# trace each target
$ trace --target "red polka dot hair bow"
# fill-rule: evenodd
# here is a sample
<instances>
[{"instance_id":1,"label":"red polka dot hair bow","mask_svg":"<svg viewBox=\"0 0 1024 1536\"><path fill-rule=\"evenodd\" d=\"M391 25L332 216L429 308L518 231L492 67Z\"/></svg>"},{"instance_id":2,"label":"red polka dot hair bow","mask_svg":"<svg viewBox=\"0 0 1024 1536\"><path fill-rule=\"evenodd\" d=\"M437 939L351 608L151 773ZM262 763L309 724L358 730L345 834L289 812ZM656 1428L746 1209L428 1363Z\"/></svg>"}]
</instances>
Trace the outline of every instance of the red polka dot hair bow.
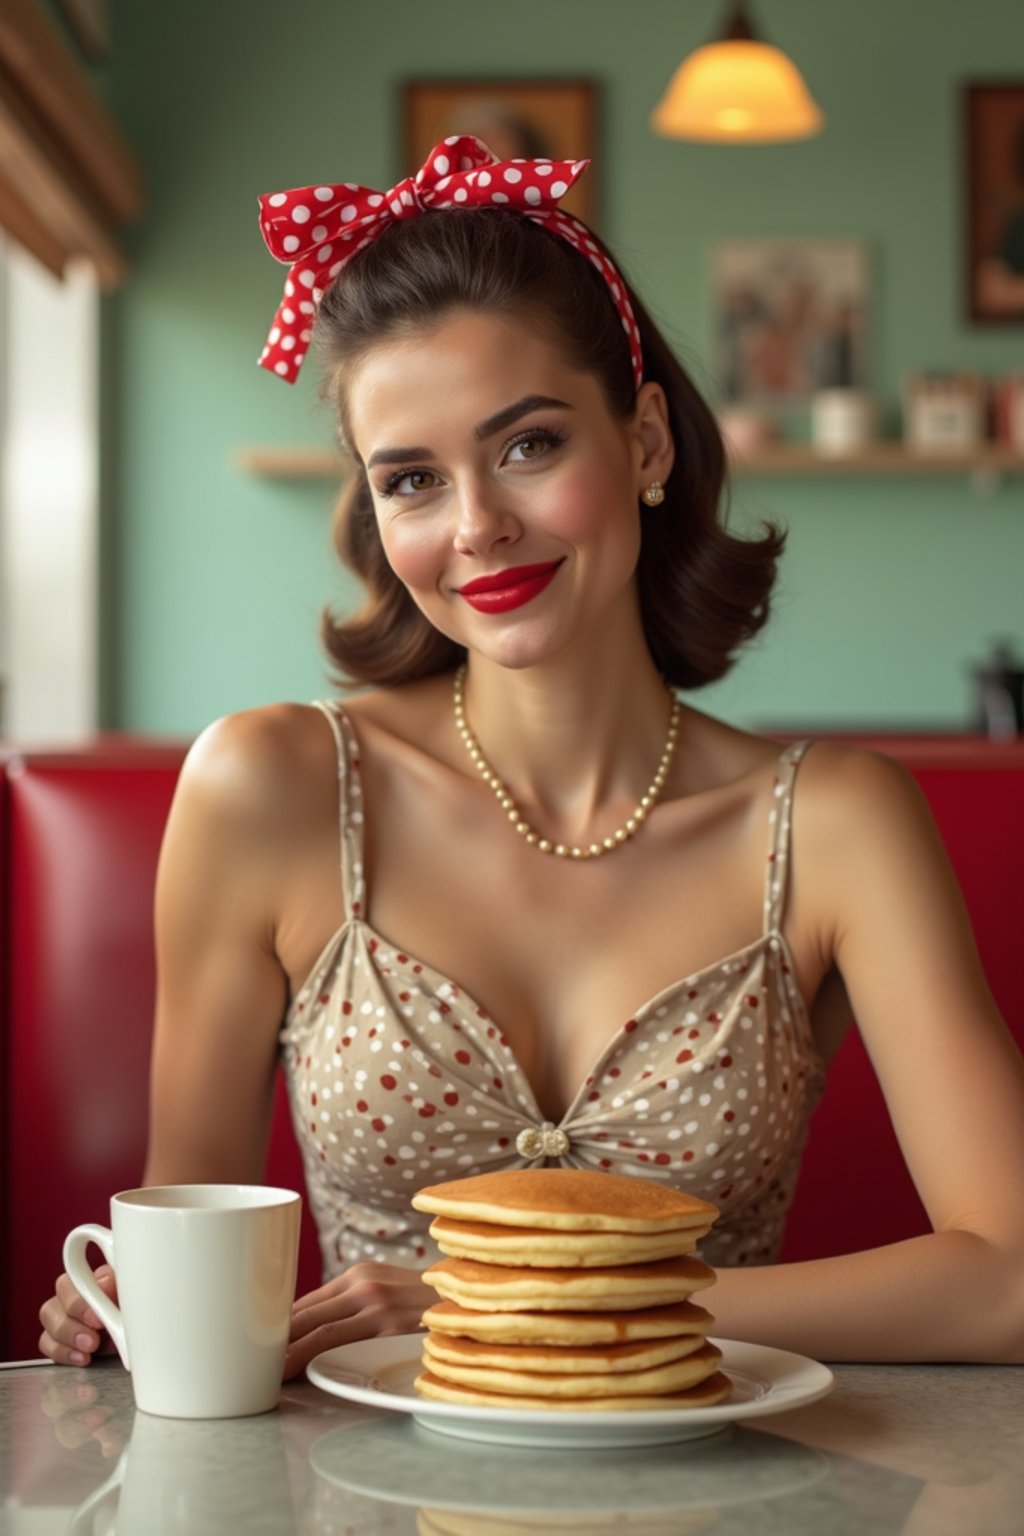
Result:
<instances>
[{"instance_id":1,"label":"red polka dot hair bow","mask_svg":"<svg viewBox=\"0 0 1024 1536\"><path fill-rule=\"evenodd\" d=\"M428 209L508 207L539 223L568 242L601 273L620 317L630 350L636 388L643 378L640 336L625 285L609 256L586 225L559 209L558 202L588 166L588 160L516 159L502 162L476 137L455 135L434 147L421 170L384 194L352 183L313 186L259 196L261 233L274 258L290 266L284 293L258 364L291 383L296 380L310 340L313 317L326 290L350 258L374 239L389 223L414 217Z\"/></svg>"}]
</instances>

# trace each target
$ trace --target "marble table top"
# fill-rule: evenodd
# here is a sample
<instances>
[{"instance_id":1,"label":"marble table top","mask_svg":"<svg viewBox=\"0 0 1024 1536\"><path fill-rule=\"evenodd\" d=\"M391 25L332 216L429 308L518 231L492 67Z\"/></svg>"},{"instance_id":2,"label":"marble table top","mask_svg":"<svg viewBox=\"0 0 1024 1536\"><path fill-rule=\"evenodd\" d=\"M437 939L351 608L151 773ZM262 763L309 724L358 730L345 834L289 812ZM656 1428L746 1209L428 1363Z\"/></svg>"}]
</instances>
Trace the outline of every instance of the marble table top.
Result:
<instances>
[{"instance_id":1,"label":"marble table top","mask_svg":"<svg viewBox=\"0 0 1024 1536\"><path fill-rule=\"evenodd\" d=\"M348 1404L303 1380L286 1385L277 1411L253 1419L191 1422L154 1418L134 1410L130 1378L116 1361L101 1361L84 1370L42 1366L0 1370L0 1530L7 1536L350 1536L523 1536L529 1533L628 1533L632 1536L776 1536L865 1536L1017 1536L1024 1531L1024 1367L908 1365L838 1366L830 1397L690 1443L629 1449L533 1449L449 1440L398 1414Z\"/></svg>"}]
</instances>

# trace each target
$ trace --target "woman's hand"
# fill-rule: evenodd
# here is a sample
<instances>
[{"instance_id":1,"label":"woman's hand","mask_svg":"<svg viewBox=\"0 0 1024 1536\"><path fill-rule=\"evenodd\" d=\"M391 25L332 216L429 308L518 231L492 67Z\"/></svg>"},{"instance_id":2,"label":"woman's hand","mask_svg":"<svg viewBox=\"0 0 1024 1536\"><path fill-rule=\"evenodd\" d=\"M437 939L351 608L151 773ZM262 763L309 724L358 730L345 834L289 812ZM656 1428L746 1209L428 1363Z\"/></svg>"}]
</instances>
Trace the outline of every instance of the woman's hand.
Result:
<instances>
[{"instance_id":1,"label":"woman's hand","mask_svg":"<svg viewBox=\"0 0 1024 1536\"><path fill-rule=\"evenodd\" d=\"M354 1266L325 1285L294 1302L292 1313L291 1335L284 1368L285 1380L300 1374L318 1353L344 1344L385 1335L397 1335L420 1330L422 1313L437 1300L436 1293L424 1283L417 1271L380 1263L366 1262Z\"/></svg>"},{"instance_id":2,"label":"woman's hand","mask_svg":"<svg viewBox=\"0 0 1024 1536\"><path fill-rule=\"evenodd\" d=\"M101 1388L96 1384L105 1381L101 1373L90 1380L73 1375L53 1377L43 1394L41 1404L44 1415L53 1422L55 1439L66 1449L76 1449L90 1440L95 1441L104 1460L112 1461L119 1455L125 1444L131 1414L120 1411L104 1400Z\"/></svg>"},{"instance_id":3,"label":"woman's hand","mask_svg":"<svg viewBox=\"0 0 1024 1536\"><path fill-rule=\"evenodd\" d=\"M60 1365L88 1366L96 1353L107 1354L114 1352L114 1346L95 1313L74 1287L66 1273L62 1273L56 1283L56 1294L40 1308L39 1319L44 1330L39 1341L40 1352ZM113 1301L117 1300L116 1280L113 1269L104 1263L94 1271L97 1282Z\"/></svg>"}]
</instances>

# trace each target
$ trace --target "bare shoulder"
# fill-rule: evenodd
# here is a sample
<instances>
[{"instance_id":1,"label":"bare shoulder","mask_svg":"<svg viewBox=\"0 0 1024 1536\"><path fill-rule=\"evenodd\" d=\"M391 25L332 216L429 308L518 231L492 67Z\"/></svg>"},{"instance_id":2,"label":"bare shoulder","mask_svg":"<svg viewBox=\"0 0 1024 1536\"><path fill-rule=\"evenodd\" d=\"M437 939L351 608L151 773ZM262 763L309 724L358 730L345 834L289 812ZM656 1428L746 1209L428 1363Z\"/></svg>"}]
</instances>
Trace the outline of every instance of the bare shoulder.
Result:
<instances>
[{"instance_id":1,"label":"bare shoulder","mask_svg":"<svg viewBox=\"0 0 1024 1536\"><path fill-rule=\"evenodd\" d=\"M175 806L202 818L213 817L222 825L251 830L258 825L268 833L294 831L296 825L322 813L325 806L336 815L335 744L328 724L319 708L281 702L224 716L209 725L193 743L182 770Z\"/></svg>"},{"instance_id":2,"label":"bare shoulder","mask_svg":"<svg viewBox=\"0 0 1024 1536\"><path fill-rule=\"evenodd\" d=\"M336 738L322 709L312 705L277 703L223 716L205 729L192 745L183 769L174 808L175 818L215 834L221 846L229 839L252 856L268 852L294 866L311 847L323 846L325 837L334 838L339 808ZM432 739L445 716L437 707L437 689L428 682L399 688L365 691L344 700L344 710L375 768L418 754L437 750Z\"/></svg>"},{"instance_id":3,"label":"bare shoulder","mask_svg":"<svg viewBox=\"0 0 1024 1536\"><path fill-rule=\"evenodd\" d=\"M825 838L831 846L855 844L860 837L875 835L892 844L935 832L928 803L912 774L898 761L869 748L825 739L811 742L800 766L796 814L816 838Z\"/></svg>"},{"instance_id":4,"label":"bare shoulder","mask_svg":"<svg viewBox=\"0 0 1024 1536\"><path fill-rule=\"evenodd\" d=\"M842 820L860 806L864 811L883 814L926 804L912 775L900 763L875 751L849 742L810 738L799 768L799 798L803 812ZM689 707L683 737L690 749L694 773L712 782L725 783L751 779L775 771L788 742L739 728Z\"/></svg>"},{"instance_id":5,"label":"bare shoulder","mask_svg":"<svg viewBox=\"0 0 1024 1536\"><path fill-rule=\"evenodd\" d=\"M946 849L926 799L912 774L900 762L867 748L824 740L810 746L799 769L793 816L794 859L805 902L842 969L861 948L876 963L896 934L905 948L913 944L915 934L942 934L946 954L962 942L967 929L962 896Z\"/></svg>"}]
</instances>

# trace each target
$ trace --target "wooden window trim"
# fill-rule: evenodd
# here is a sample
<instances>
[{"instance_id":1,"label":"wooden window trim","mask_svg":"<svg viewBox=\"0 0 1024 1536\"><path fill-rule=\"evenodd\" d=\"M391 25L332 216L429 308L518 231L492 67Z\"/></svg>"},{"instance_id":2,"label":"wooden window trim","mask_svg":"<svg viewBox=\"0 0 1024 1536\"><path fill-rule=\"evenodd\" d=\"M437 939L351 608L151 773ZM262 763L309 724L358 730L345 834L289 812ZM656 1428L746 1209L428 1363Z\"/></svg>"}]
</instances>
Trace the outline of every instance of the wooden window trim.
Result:
<instances>
[{"instance_id":1,"label":"wooden window trim","mask_svg":"<svg viewBox=\"0 0 1024 1536\"><path fill-rule=\"evenodd\" d=\"M126 274L128 264L118 242L118 225L140 217L144 207L140 163L55 26L34 0L5 0L0 11L0 224L52 271L62 273L67 260L82 256L92 261L101 285L109 291L117 286Z\"/></svg>"}]
</instances>

